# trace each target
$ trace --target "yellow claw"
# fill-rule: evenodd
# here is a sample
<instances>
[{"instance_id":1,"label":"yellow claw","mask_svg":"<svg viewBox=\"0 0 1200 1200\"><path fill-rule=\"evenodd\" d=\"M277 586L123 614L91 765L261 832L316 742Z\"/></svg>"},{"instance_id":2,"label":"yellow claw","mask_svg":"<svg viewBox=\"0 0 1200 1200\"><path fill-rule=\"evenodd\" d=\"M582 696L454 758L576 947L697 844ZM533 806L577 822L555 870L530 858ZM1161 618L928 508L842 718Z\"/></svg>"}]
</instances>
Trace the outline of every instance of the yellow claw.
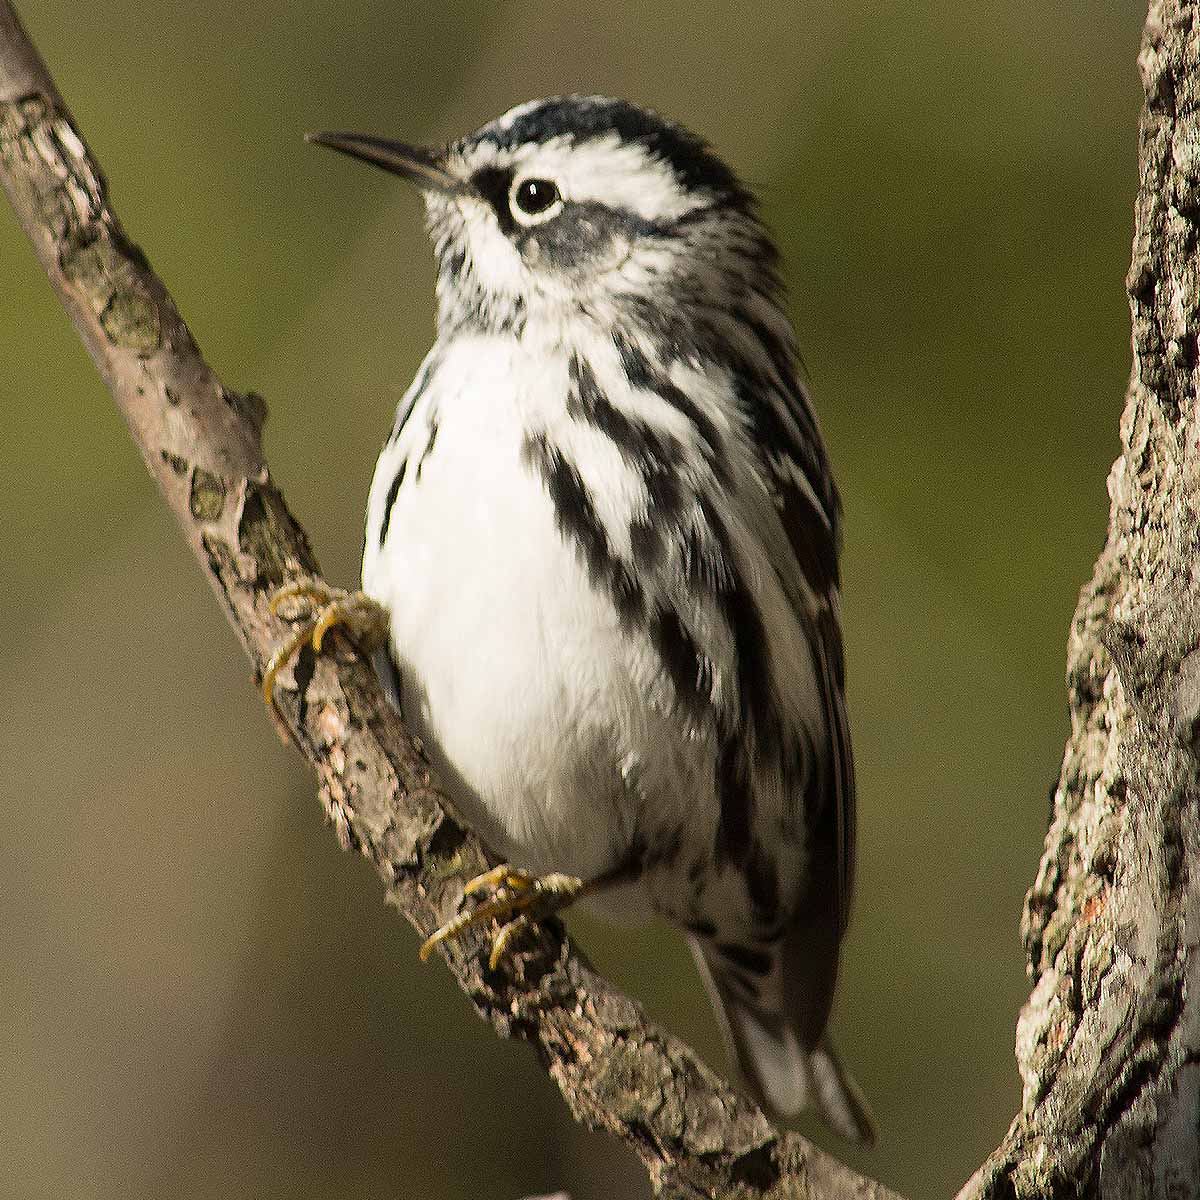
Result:
<instances>
[{"instance_id":1,"label":"yellow claw","mask_svg":"<svg viewBox=\"0 0 1200 1200\"><path fill-rule=\"evenodd\" d=\"M533 879L524 872L516 871L507 864L502 864L471 879L463 888L464 897L489 888L509 888L517 890L530 885Z\"/></svg>"},{"instance_id":2,"label":"yellow claw","mask_svg":"<svg viewBox=\"0 0 1200 1200\"><path fill-rule=\"evenodd\" d=\"M437 945L441 942L456 935L459 930L453 929L454 921L443 926L424 941L418 951L418 955L421 962L426 962Z\"/></svg>"},{"instance_id":3,"label":"yellow claw","mask_svg":"<svg viewBox=\"0 0 1200 1200\"><path fill-rule=\"evenodd\" d=\"M456 939L471 928L497 917L504 921L494 937L489 956L489 968L494 970L512 940L535 920L565 908L588 889L588 885L577 877L556 873L540 876L502 864L470 880L463 888L464 897L489 889L496 889L496 895L480 903L469 912L461 913L433 933L418 950L421 961L427 961L434 948L442 942Z\"/></svg>"},{"instance_id":4,"label":"yellow claw","mask_svg":"<svg viewBox=\"0 0 1200 1200\"><path fill-rule=\"evenodd\" d=\"M359 606L354 597L350 596L343 600L334 600L326 604L312 631L311 638L313 647L317 654L321 652L325 635L332 628L339 625L352 627L359 616Z\"/></svg>"},{"instance_id":5,"label":"yellow claw","mask_svg":"<svg viewBox=\"0 0 1200 1200\"><path fill-rule=\"evenodd\" d=\"M441 942L455 939L468 929L503 914L511 914L528 905L531 901L528 895L499 897L482 903L469 912L460 914L438 930L425 941L419 951L419 956L422 961L426 961L436 946Z\"/></svg>"},{"instance_id":6,"label":"yellow claw","mask_svg":"<svg viewBox=\"0 0 1200 1200\"><path fill-rule=\"evenodd\" d=\"M530 917L523 913L501 927L494 939L489 955L489 969L495 971L504 953L508 948L510 942L518 935L526 931L530 924Z\"/></svg>"},{"instance_id":7,"label":"yellow claw","mask_svg":"<svg viewBox=\"0 0 1200 1200\"><path fill-rule=\"evenodd\" d=\"M262 685L263 697L269 707L275 708L274 688L277 675L287 664L298 650L311 637L314 622L309 622L304 625L281 647L273 653L264 670Z\"/></svg>"},{"instance_id":8,"label":"yellow claw","mask_svg":"<svg viewBox=\"0 0 1200 1200\"><path fill-rule=\"evenodd\" d=\"M269 602L269 611L273 616L278 615L279 608L286 600L302 598L319 605L328 604L333 597L333 591L326 585L313 580L298 580L281 586L273 595Z\"/></svg>"},{"instance_id":9,"label":"yellow claw","mask_svg":"<svg viewBox=\"0 0 1200 1200\"><path fill-rule=\"evenodd\" d=\"M342 626L366 651L386 642L388 625L387 614L379 605L361 592L349 593L316 580L298 580L280 587L269 600L269 612L276 617L285 601L300 599L306 601L309 616L283 646L273 653L264 670L262 688L265 703L278 711L275 701L275 687L277 676L302 646L309 642L317 654L321 652L326 634L335 626Z\"/></svg>"}]
</instances>

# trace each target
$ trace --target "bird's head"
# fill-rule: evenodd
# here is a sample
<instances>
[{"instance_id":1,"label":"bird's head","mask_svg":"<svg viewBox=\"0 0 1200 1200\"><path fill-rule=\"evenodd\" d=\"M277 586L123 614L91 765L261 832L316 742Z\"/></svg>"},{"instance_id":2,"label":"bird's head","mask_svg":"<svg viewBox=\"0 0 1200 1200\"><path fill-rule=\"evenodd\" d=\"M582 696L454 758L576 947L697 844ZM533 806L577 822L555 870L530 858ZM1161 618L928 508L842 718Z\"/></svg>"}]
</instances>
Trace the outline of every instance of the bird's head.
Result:
<instances>
[{"instance_id":1,"label":"bird's head","mask_svg":"<svg viewBox=\"0 0 1200 1200\"><path fill-rule=\"evenodd\" d=\"M521 332L531 318L549 330L581 314L610 322L624 303L649 312L662 305L720 304L725 295L774 284L775 251L755 216L752 196L702 139L649 111L620 100L575 96L546 99L519 106L465 138L444 147L426 148L357 134L316 133L309 138L410 179L422 190L438 257L439 326Z\"/></svg>"}]
</instances>

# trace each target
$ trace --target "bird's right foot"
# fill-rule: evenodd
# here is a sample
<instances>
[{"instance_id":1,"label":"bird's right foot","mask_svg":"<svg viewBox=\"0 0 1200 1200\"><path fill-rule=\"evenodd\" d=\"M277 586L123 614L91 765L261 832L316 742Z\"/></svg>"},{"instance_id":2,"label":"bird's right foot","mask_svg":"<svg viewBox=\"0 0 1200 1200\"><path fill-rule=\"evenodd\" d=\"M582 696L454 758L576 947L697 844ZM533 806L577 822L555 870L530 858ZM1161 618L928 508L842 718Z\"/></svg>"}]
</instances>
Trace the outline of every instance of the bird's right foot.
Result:
<instances>
[{"instance_id":1,"label":"bird's right foot","mask_svg":"<svg viewBox=\"0 0 1200 1200\"><path fill-rule=\"evenodd\" d=\"M264 670L262 687L265 704L278 711L275 701L276 677L304 644L310 643L315 653L321 652L325 636L333 627L340 627L367 654L385 644L389 633L389 618L386 610L362 591L351 592L330 586L316 579L307 579L285 584L272 595L269 607L272 615L279 615L283 605L297 605L293 613L284 615L284 619L302 622L294 635L272 655Z\"/></svg>"}]
</instances>

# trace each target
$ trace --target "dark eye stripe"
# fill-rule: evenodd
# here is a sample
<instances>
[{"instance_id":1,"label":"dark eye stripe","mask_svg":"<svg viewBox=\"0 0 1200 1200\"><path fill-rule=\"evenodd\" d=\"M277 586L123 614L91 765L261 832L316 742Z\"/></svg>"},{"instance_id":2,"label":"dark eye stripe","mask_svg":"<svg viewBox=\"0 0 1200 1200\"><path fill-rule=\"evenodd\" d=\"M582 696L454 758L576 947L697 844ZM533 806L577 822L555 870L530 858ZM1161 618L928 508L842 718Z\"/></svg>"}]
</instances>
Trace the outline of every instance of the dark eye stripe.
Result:
<instances>
[{"instance_id":1,"label":"dark eye stripe","mask_svg":"<svg viewBox=\"0 0 1200 1200\"><path fill-rule=\"evenodd\" d=\"M506 234L511 234L516 227L509 205L509 196L514 174L511 169L489 166L475 172L471 181L475 188L492 207L496 214L501 230Z\"/></svg>"}]
</instances>

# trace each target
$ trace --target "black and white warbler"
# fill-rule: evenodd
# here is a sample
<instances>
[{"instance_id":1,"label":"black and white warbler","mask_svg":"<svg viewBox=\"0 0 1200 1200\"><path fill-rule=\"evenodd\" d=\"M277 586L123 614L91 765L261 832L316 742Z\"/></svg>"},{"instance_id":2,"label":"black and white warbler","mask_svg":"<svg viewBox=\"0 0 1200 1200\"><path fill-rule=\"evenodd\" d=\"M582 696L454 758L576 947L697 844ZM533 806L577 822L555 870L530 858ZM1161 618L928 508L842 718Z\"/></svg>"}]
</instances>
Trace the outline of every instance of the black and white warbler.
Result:
<instances>
[{"instance_id":1,"label":"black and white warbler","mask_svg":"<svg viewBox=\"0 0 1200 1200\"><path fill-rule=\"evenodd\" d=\"M616 99L568 96L524 104L448 148L428 149L354 134L320 133L310 139L409 178L422 190L437 255L438 338L401 404L369 492L361 597L318 593L329 605L317 634L337 620L384 643L380 670L464 815L510 862L474 884L494 896L435 936L427 946L482 918L513 917L494 944L494 958L522 923L585 893L608 915L661 914L686 932L733 1052L756 1095L780 1116L814 1103L829 1124L852 1139L872 1138L866 1105L838 1062L826 1031L850 903L854 844L854 775L844 704L838 585L839 500L804 383L772 244L746 188L701 139L650 112Z\"/></svg>"}]
</instances>

